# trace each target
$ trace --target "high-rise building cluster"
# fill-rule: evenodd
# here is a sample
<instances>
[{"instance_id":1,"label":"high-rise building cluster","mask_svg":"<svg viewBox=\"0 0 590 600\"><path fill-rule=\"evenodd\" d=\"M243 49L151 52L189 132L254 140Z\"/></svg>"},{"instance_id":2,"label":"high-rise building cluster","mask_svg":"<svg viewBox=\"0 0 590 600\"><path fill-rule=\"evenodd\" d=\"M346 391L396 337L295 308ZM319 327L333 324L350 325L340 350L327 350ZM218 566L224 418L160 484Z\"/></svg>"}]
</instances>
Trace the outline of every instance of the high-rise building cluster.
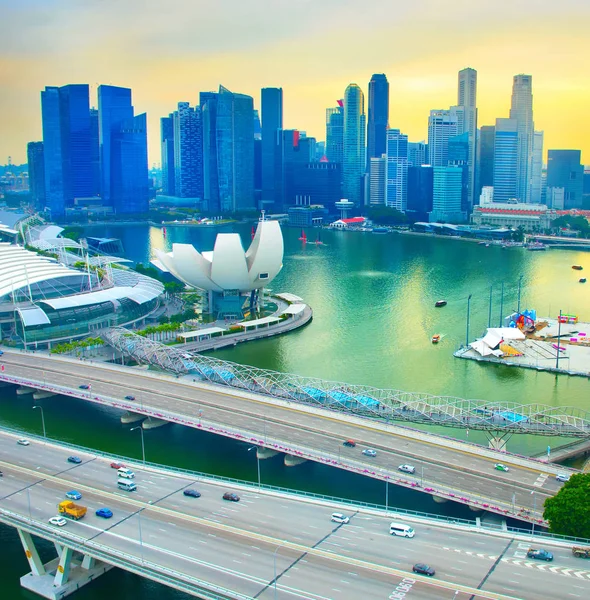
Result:
<instances>
[{"instance_id":1,"label":"high-rise building cluster","mask_svg":"<svg viewBox=\"0 0 590 600\"><path fill-rule=\"evenodd\" d=\"M484 197L486 203L546 204L552 208L584 208L589 196L583 189L584 172L578 150L549 150L547 168L543 164L543 131L536 130L533 115L532 75L514 75L510 109L493 124L478 126L477 71L469 67L459 71L456 105L431 110L427 118L428 140L411 141L397 122L391 122L389 111L390 86L385 74L373 74L368 84L368 102L359 84L350 83L334 106L326 109L325 142L319 142L300 130L283 128L283 88L269 87L261 89L260 118L251 96L234 92L220 85L217 91L201 92L196 104L184 101L160 121L161 163L161 188L157 199L162 203L198 208L214 214L262 209L284 213L291 207L323 206L331 212L343 198L359 212L378 206L394 208L417 220L463 222ZM42 92L43 142L32 142L28 148L31 191L38 205L48 207L54 215L62 215L72 207L99 202L118 214L146 212L148 203L146 115L135 116L129 89L103 85L98 88L98 110L90 109L88 85L72 85L47 88Z\"/></svg>"},{"instance_id":2,"label":"high-rise building cluster","mask_svg":"<svg viewBox=\"0 0 590 600\"><path fill-rule=\"evenodd\" d=\"M89 86L85 84L73 84L60 87L48 86L41 93L41 103L43 142L29 142L27 150L32 194L36 207L48 210L53 219L62 219L68 212L95 209L119 215L147 213L148 207L147 114L134 115L130 89L105 85L98 87L98 109L90 108Z\"/></svg>"}]
</instances>

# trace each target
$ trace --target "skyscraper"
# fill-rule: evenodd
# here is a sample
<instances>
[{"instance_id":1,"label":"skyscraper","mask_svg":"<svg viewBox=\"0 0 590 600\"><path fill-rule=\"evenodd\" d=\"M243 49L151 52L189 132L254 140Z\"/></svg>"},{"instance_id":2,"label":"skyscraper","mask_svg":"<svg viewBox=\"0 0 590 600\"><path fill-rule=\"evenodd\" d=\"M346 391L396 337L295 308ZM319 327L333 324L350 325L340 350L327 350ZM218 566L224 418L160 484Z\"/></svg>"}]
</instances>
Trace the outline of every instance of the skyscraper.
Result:
<instances>
[{"instance_id":1,"label":"skyscraper","mask_svg":"<svg viewBox=\"0 0 590 600\"><path fill-rule=\"evenodd\" d=\"M480 194L483 187L493 187L494 166L495 126L482 126L479 132L478 141L478 158L477 181L477 187L475 197L475 202L478 203Z\"/></svg>"},{"instance_id":2,"label":"skyscraper","mask_svg":"<svg viewBox=\"0 0 590 600\"><path fill-rule=\"evenodd\" d=\"M208 210L226 212L255 209L254 186L254 112L252 96L234 93L221 85L218 92L201 93L200 97L203 110L203 119L205 199Z\"/></svg>"},{"instance_id":3,"label":"skyscraper","mask_svg":"<svg viewBox=\"0 0 590 600\"><path fill-rule=\"evenodd\" d=\"M385 170L386 188L385 202L388 207L394 208L401 212L405 212L407 205L407 184L408 162L408 136L401 133L399 129L387 129L386 164Z\"/></svg>"},{"instance_id":4,"label":"skyscraper","mask_svg":"<svg viewBox=\"0 0 590 600\"><path fill-rule=\"evenodd\" d=\"M471 149L469 143L469 131L465 132L449 139L448 158L448 164L454 166L460 167L463 175L462 179L461 200L461 211L467 214L470 212L469 195L469 158Z\"/></svg>"},{"instance_id":5,"label":"skyscraper","mask_svg":"<svg viewBox=\"0 0 590 600\"><path fill-rule=\"evenodd\" d=\"M477 106L476 102L477 82L477 71L471 68L467 68L460 71L458 75L458 100L457 104L463 108L464 117L462 130L458 131L459 134L468 133L469 152L468 157L468 204L467 208L470 213L474 204L475 190L475 176L477 129Z\"/></svg>"},{"instance_id":6,"label":"skyscraper","mask_svg":"<svg viewBox=\"0 0 590 600\"><path fill-rule=\"evenodd\" d=\"M433 205L433 167L429 165L423 165L419 166L408 166L408 183L407 206L406 213L410 213L414 219L421 221L428 220L428 213L432 211Z\"/></svg>"},{"instance_id":7,"label":"skyscraper","mask_svg":"<svg viewBox=\"0 0 590 600\"><path fill-rule=\"evenodd\" d=\"M386 158L384 154L383 156L378 158L372 157L369 162L370 166L369 176L370 174L370 185L369 204L372 206L381 206L385 205L386 175Z\"/></svg>"},{"instance_id":8,"label":"skyscraper","mask_svg":"<svg viewBox=\"0 0 590 600\"><path fill-rule=\"evenodd\" d=\"M363 194L361 177L365 169L365 148L366 120L364 106L364 94L357 84L352 83L345 89L344 107L343 152L343 193L346 198L358 206L362 205Z\"/></svg>"},{"instance_id":9,"label":"skyscraper","mask_svg":"<svg viewBox=\"0 0 590 600\"><path fill-rule=\"evenodd\" d=\"M518 124L515 119L496 119L494 149L494 172L493 176L494 202L506 202L507 200L517 198L518 186L518 164L517 160L519 147L519 141Z\"/></svg>"},{"instance_id":10,"label":"skyscraper","mask_svg":"<svg viewBox=\"0 0 590 600\"><path fill-rule=\"evenodd\" d=\"M532 76L520 74L514 76L511 102L510 119L516 120L518 135L518 147L516 171L517 175L517 182L516 197L522 202L531 203L531 188L533 141L534 130L533 113Z\"/></svg>"},{"instance_id":11,"label":"skyscraper","mask_svg":"<svg viewBox=\"0 0 590 600\"><path fill-rule=\"evenodd\" d=\"M389 84L385 74L374 74L369 83L368 108L367 133L367 169L369 169L371 158L380 158L386 151L386 131L388 127L389 107Z\"/></svg>"},{"instance_id":12,"label":"skyscraper","mask_svg":"<svg viewBox=\"0 0 590 600\"><path fill-rule=\"evenodd\" d=\"M147 125L146 113L134 117L134 110L131 100L131 89L113 86L102 85L98 87L99 138L101 163L102 193L103 204L111 206L116 214L135 213L147 213L149 203L148 190Z\"/></svg>"},{"instance_id":13,"label":"skyscraper","mask_svg":"<svg viewBox=\"0 0 590 600\"><path fill-rule=\"evenodd\" d=\"M98 110L91 107L90 112L91 150L91 163L92 183L91 196L100 196L101 184L100 157L99 134L99 121Z\"/></svg>"},{"instance_id":14,"label":"skyscraper","mask_svg":"<svg viewBox=\"0 0 590 600\"><path fill-rule=\"evenodd\" d=\"M262 204L274 210L283 210L283 183L281 139L283 126L283 88L262 88L261 93L262 127L262 158L261 162L262 176Z\"/></svg>"},{"instance_id":15,"label":"skyscraper","mask_svg":"<svg viewBox=\"0 0 590 600\"><path fill-rule=\"evenodd\" d=\"M465 215L461 210L461 202L463 182L463 170L460 166L452 166L433 167L433 207L432 211L429 215L430 222L441 221L464 221Z\"/></svg>"},{"instance_id":16,"label":"skyscraper","mask_svg":"<svg viewBox=\"0 0 590 600\"><path fill-rule=\"evenodd\" d=\"M44 156L44 151L43 142L29 142L27 145L27 155L30 193L32 197L35 208L42 211L45 206L45 179Z\"/></svg>"},{"instance_id":17,"label":"skyscraper","mask_svg":"<svg viewBox=\"0 0 590 600\"><path fill-rule=\"evenodd\" d=\"M175 196L175 177L174 154L174 116L171 112L168 117L161 117L161 154L162 176L162 190L164 195Z\"/></svg>"},{"instance_id":18,"label":"skyscraper","mask_svg":"<svg viewBox=\"0 0 590 600\"><path fill-rule=\"evenodd\" d=\"M175 196L183 198L193 198L202 202L204 193L203 178L203 133L201 113L201 106L191 107L188 102L179 102L177 111L173 112L174 167L174 182Z\"/></svg>"},{"instance_id":19,"label":"skyscraper","mask_svg":"<svg viewBox=\"0 0 590 600\"><path fill-rule=\"evenodd\" d=\"M423 141L419 142L408 142L408 161L411 166L420 166L428 163L427 152L427 144Z\"/></svg>"},{"instance_id":20,"label":"skyscraper","mask_svg":"<svg viewBox=\"0 0 590 600\"><path fill-rule=\"evenodd\" d=\"M464 112L462 107L452 107L448 110L431 110L428 123L428 145L429 163L433 166L446 166L448 163L448 139L458 135L462 126Z\"/></svg>"},{"instance_id":21,"label":"skyscraper","mask_svg":"<svg viewBox=\"0 0 590 600\"><path fill-rule=\"evenodd\" d=\"M581 158L581 154L580 150L548 150L547 179L547 189L563 188L564 192L563 197L564 204L563 208L567 210L572 209L579 209L583 208L584 178L584 167L580 164Z\"/></svg>"},{"instance_id":22,"label":"skyscraper","mask_svg":"<svg viewBox=\"0 0 590 600\"><path fill-rule=\"evenodd\" d=\"M92 165L92 142L89 100L89 86L84 83L59 87L48 87L41 93L45 172L46 206L51 210L52 218L64 216L66 208L72 206L75 198L86 198L93 195Z\"/></svg>"},{"instance_id":23,"label":"skyscraper","mask_svg":"<svg viewBox=\"0 0 590 600\"><path fill-rule=\"evenodd\" d=\"M326 109L326 156L329 162L343 163L344 127L344 101L339 99L337 107Z\"/></svg>"},{"instance_id":24,"label":"skyscraper","mask_svg":"<svg viewBox=\"0 0 590 600\"><path fill-rule=\"evenodd\" d=\"M538 204L542 203L543 189L543 181L542 177L543 165L543 145L544 131L534 131L533 138L533 144L531 162L530 195L530 202Z\"/></svg>"}]
</instances>

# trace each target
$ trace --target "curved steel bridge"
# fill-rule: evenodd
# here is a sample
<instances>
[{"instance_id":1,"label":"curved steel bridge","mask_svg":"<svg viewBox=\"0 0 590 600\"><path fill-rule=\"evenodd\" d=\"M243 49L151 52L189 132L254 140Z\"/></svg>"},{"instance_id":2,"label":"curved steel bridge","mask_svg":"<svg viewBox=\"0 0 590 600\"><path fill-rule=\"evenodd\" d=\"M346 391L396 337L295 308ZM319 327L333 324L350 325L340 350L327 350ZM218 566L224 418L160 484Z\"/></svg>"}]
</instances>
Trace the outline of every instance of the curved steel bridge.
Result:
<instances>
[{"instance_id":1,"label":"curved steel bridge","mask_svg":"<svg viewBox=\"0 0 590 600\"><path fill-rule=\"evenodd\" d=\"M102 339L116 350L140 363L154 366L177 375L187 375L211 383L299 403L386 421L391 420L487 431L496 435L519 433L542 435L578 437L590 437L590 412L572 407L557 407L501 401L486 401L370 387L363 385L351 385L252 367L197 354L145 338L122 328L111 328L101 333Z\"/></svg>"}]
</instances>

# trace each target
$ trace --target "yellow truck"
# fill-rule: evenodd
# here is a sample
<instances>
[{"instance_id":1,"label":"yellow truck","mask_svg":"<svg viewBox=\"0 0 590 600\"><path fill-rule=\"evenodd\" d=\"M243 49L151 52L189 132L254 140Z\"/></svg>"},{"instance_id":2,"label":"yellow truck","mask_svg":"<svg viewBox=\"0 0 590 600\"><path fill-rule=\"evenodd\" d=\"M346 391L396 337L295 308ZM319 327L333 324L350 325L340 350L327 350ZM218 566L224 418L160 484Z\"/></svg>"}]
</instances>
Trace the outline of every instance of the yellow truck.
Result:
<instances>
[{"instance_id":1,"label":"yellow truck","mask_svg":"<svg viewBox=\"0 0 590 600\"><path fill-rule=\"evenodd\" d=\"M57 507L60 514L71 519L78 520L82 518L87 513L87 508L83 506L77 505L70 500L66 500L59 503Z\"/></svg>"},{"instance_id":2,"label":"yellow truck","mask_svg":"<svg viewBox=\"0 0 590 600\"><path fill-rule=\"evenodd\" d=\"M572 548L572 552L576 557L583 558L590 558L590 547L574 547Z\"/></svg>"}]
</instances>

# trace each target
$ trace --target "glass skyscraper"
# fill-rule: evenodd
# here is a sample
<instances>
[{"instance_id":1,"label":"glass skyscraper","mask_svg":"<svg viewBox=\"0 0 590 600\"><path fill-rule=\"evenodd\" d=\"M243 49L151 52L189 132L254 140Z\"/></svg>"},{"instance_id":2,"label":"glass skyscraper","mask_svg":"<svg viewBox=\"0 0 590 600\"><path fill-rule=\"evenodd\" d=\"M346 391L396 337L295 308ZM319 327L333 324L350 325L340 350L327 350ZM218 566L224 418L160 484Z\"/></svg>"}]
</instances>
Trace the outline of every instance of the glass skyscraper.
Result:
<instances>
[{"instance_id":1,"label":"glass skyscraper","mask_svg":"<svg viewBox=\"0 0 590 600\"><path fill-rule=\"evenodd\" d=\"M374 74L369 82L368 103L367 138L367 170L369 167L371 158L380 158L386 151L386 132L388 127L389 115L389 84L385 74Z\"/></svg>"},{"instance_id":2,"label":"glass skyscraper","mask_svg":"<svg viewBox=\"0 0 590 600\"><path fill-rule=\"evenodd\" d=\"M161 136L161 154L162 176L162 190L164 195L175 196L175 178L174 155L174 116L171 112L168 117L162 117L160 121L161 126L160 130Z\"/></svg>"},{"instance_id":3,"label":"glass skyscraper","mask_svg":"<svg viewBox=\"0 0 590 600\"><path fill-rule=\"evenodd\" d=\"M357 84L352 83L345 89L344 104L343 153L343 195L357 206L362 205L363 195L361 177L365 170L365 162L366 156L365 152L366 120L364 105L364 94Z\"/></svg>"},{"instance_id":4,"label":"glass skyscraper","mask_svg":"<svg viewBox=\"0 0 590 600\"><path fill-rule=\"evenodd\" d=\"M342 164L343 160L343 155L344 115L344 101L339 99L337 107L326 109L326 156L329 162L333 162Z\"/></svg>"},{"instance_id":5,"label":"glass skyscraper","mask_svg":"<svg viewBox=\"0 0 590 600\"><path fill-rule=\"evenodd\" d=\"M405 212L407 205L408 150L408 136L401 133L399 129L388 129L387 135L385 177L386 185L385 202L388 207L394 208L401 212Z\"/></svg>"},{"instance_id":6,"label":"glass skyscraper","mask_svg":"<svg viewBox=\"0 0 590 600\"><path fill-rule=\"evenodd\" d=\"M27 145L27 156L30 192L32 197L35 208L39 210L43 210L45 206L45 180L44 151L43 142L29 142Z\"/></svg>"},{"instance_id":7,"label":"glass skyscraper","mask_svg":"<svg viewBox=\"0 0 590 600\"><path fill-rule=\"evenodd\" d=\"M477 71L471 68L467 68L460 71L458 75L458 100L457 104L463 108L464 114L463 128L457 133L461 134L466 132L468 136L469 149L467 165L468 169L468 177L467 204L466 208L470 213L475 202L475 174L476 152L477 122L477 106L476 102L477 84Z\"/></svg>"},{"instance_id":8,"label":"glass skyscraper","mask_svg":"<svg viewBox=\"0 0 590 600\"><path fill-rule=\"evenodd\" d=\"M194 198L202 201L204 196L203 173L203 134L201 106L191 107L188 102L179 102L177 111L173 112L173 125L174 155L173 163L174 169L174 182L175 196L183 198Z\"/></svg>"},{"instance_id":9,"label":"glass skyscraper","mask_svg":"<svg viewBox=\"0 0 590 600\"><path fill-rule=\"evenodd\" d=\"M262 135L261 158L262 192L262 200L263 206L268 206L273 210L282 210L284 202L283 193L283 172L282 149L281 145L283 124L283 88L262 88L261 93L261 99L262 121L261 125Z\"/></svg>"},{"instance_id":10,"label":"glass skyscraper","mask_svg":"<svg viewBox=\"0 0 590 600\"><path fill-rule=\"evenodd\" d=\"M517 123L518 139L518 145L516 174L516 183L517 187L515 197L525 203L531 202L532 154L533 156L534 132L533 112L532 75L514 75L511 103L510 116Z\"/></svg>"},{"instance_id":11,"label":"glass skyscraper","mask_svg":"<svg viewBox=\"0 0 590 600\"><path fill-rule=\"evenodd\" d=\"M494 202L505 202L510 199L518 198L518 164L517 160L519 148L519 139L518 124L515 119L496 119L494 150L493 198Z\"/></svg>"},{"instance_id":12,"label":"glass skyscraper","mask_svg":"<svg viewBox=\"0 0 590 600\"><path fill-rule=\"evenodd\" d=\"M583 194L584 168L581 162L581 150L548 150L547 178L547 188L563 188L564 192L564 209L583 209Z\"/></svg>"}]
</instances>

